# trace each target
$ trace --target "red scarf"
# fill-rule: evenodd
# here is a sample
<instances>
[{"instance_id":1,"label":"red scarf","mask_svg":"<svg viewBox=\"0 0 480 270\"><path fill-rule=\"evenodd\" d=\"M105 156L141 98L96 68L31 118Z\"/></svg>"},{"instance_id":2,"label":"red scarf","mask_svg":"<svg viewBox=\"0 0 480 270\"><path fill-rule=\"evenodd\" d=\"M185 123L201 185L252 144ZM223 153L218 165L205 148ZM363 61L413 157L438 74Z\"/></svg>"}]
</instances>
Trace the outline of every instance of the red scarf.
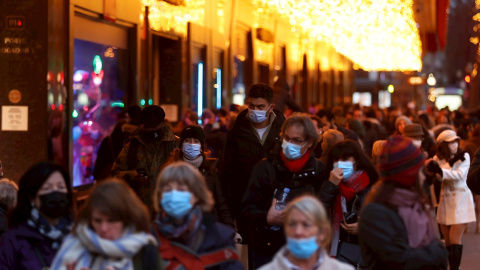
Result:
<instances>
[{"instance_id":1,"label":"red scarf","mask_svg":"<svg viewBox=\"0 0 480 270\"><path fill-rule=\"evenodd\" d=\"M331 255L336 256L336 252L338 248L338 243L340 232L340 222L342 222L344 218L342 209L341 198L343 195L348 203L350 201L355 197L355 194L361 191L366 188L369 184L369 177L367 173L363 171L357 171L349 178L344 182L343 181L339 183L339 192L336 197L334 206L333 211L333 218L332 222L333 228L332 243L332 248Z\"/></svg>"},{"instance_id":2,"label":"red scarf","mask_svg":"<svg viewBox=\"0 0 480 270\"><path fill-rule=\"evenodd\" d=\"M309 158L310 154L310 149L308 149L306 153L301 157L300 158L295 160L291 160L287 159L283 152L284 151L280 151L280 155L283 162L286 167L290 172L295 173L296 173L302 170L304 167L306 163Z\"/></svg>"}]
</instances>

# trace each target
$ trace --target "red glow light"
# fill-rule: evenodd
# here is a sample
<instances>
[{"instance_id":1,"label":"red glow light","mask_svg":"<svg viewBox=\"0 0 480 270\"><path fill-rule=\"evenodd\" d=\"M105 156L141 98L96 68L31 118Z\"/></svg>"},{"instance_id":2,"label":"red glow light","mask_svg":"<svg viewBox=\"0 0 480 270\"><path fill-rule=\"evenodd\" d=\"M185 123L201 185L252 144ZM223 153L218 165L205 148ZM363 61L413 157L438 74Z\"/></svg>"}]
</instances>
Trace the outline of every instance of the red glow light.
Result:
<instances>
[{"instance_id":1,"label":"red glow light","mask_svg":"<svg viewBox=\"0 0 480 270\"><path fill-rule=\"evenodd\" d=\"M54 104L51 105L51 110L55 110L55 108L56 108Z\"/></svg>"},{"instance_id":2,"label":"red glow light","mask_svg":"<svg viewBox=\"0 0 480 270\"><path fill-rule=\"evenodd\" d=\"M63 111L63 104L60 104L59 106L59 110L62 111Z\"/></svg>"},{"instance_id":3,"label":"red glow light","mask_svg":"<svg viewBox=\"0 0 480 270\"><path fill-rule=\"evenodd\" d=\"M22 24L21 20L18 20L18 21L17 25L20 26L22 26Z\"/></svg>"},{"instance_id":4,"label":"red glow light","mask_svg":"<svg viewBox=\"0 0 480 270\"><path fill-rule=\"evenodd\" d=\"M88 106L84 105L86 106L83 106L83 108L86 112L87 111L89 110Z\"/></svg>"}]
</instances>

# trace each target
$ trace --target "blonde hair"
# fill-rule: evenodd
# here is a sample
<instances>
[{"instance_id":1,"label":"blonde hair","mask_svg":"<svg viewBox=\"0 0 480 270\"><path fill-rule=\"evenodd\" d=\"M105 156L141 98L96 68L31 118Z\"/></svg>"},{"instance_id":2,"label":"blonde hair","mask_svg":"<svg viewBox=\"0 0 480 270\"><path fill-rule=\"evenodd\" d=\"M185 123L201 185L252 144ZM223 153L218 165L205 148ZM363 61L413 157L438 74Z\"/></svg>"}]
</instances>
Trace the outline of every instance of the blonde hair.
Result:
<instances>
[{"instance_id":1,"label":"blonde hair","mask_svg":"<svg viewBox=\"0 0 480 270\"><path fill-rule=\"evenodd\" d=\"M170 164L164 168L157 179L156 184L153 201L154 201L154 207L155 211L159 212L162 210L160 204L163 188L170 183L175 182L182 185L186 185L188 189L198 200L197 205L199 205L203 212L210 212L214 203L212 195L207 186L203 175L194 167L188 163L183 161L178 161Z\"/></svg>"},{"instance_id":2,"label":"blonde hair","mask_svg":"<svg viewBox=\"0 0 480 270\"><path fill-rule=\"evenodd\" d=\"M288 204L286 210L284 224L286 228L287 222L292 210L295 209L299 211L303 214L308 218L312 219L314 223L319 229L324 231L326 235L325 239L321 244L324 248L330 243L331 235L331 226L325 208L321 202L316 198L310 195L305 195L295 199Z\"/></svg>"},{"instance_id":3,"label":"blonde hair","mask_svg":"<svg viewBox=\"0 0 480 270\"><path fill-rule=\"evenodd\" d=\"M7 208L7 209L11 209L15 207L17 202L17 198L18 188L17 184L13 181L6 178L2 178L4 179L0 179L0 203L6 204Z\"/></svg>"}]
</instances>

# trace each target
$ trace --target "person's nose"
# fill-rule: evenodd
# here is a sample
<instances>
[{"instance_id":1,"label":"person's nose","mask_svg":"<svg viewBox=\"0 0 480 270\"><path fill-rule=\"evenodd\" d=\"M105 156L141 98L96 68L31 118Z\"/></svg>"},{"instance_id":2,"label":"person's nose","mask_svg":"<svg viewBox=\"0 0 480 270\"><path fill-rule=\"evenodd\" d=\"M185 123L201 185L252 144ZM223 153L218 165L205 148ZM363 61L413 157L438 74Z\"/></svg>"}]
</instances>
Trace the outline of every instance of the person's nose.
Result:
<instances>
[{"instance_id":1,"label":"person's nose","mask_svg":"<svg viewBox=\"0 0 480 270\"><path fill-rule=\"evenodd\" d=\"M304 231L303 226L299 225L296 225L294 229L294 232L295 238L302 238L304 234Z\"/></svg>"}]
</instances>

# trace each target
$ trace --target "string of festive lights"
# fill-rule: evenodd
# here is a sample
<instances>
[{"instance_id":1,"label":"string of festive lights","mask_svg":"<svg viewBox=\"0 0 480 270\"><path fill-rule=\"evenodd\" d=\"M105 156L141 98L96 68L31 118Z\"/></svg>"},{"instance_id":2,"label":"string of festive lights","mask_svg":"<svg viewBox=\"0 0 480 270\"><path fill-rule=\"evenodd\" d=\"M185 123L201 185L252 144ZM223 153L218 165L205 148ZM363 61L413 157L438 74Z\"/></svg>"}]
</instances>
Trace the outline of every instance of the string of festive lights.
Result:
<instances>
[{"instance_id":1,"label":"string of festive lights","mask_svg":"<svg viewBox=\"0 0 480 270\"><path fill-rule=\"evenodd\" d=\"M413 16L413 0L308 0L252 0L255 8L255 24L270 27L274 16L289 22L291 31L297 38L302 38L309 42L321 41L326 43L351 60L357 66L365 70L406 71L413 70L420 70L422 66L421 57L421 43L418 29ZM172 31L186 36L187 22L192 22L203 26L205 22L205 0L184 0L184 5L174 6L163 1L151 0L143 0L143 4L150 7L149 21L152 29L167 32ZM219 32L223 33L225 25L225 0L219 0L216 5L219 27Z\"/></svg>"},{"instance_id":2,"label":"string of festive lights","mask_svg":"<svg viewBox=\"0 0 480 270\"><path fill-rule=\"evenodd\" d=\"M480 46L479 42L480 30L480 0L475 0L475 5L476 13L473 17L474 22L475 21L479 23L473 27L473 29L477 35L478 36L472 37L471 36L470 41L477 46L477 62L480 62L478 59L480 59ZM478 72L478 65L476 62L473 67L472 74L471 72L472 77L476 77L476 76Z\"/></svg>"}]
</instances>

